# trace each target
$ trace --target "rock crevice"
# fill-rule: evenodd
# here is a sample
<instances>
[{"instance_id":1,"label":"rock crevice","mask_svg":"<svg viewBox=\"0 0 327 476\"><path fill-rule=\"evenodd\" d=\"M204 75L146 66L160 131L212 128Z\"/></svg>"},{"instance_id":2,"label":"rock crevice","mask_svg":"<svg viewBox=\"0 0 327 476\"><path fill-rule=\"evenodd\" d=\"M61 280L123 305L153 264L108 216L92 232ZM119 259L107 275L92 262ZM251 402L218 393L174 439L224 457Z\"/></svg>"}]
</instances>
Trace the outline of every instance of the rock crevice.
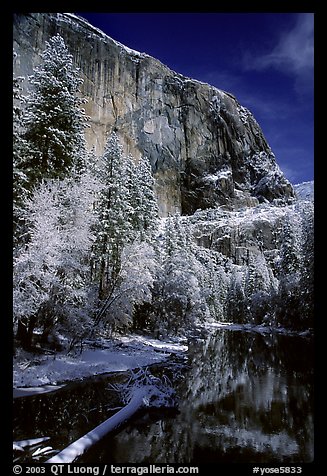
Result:
<instances>
[{"instance_id":1,"label":"rock crevice","mask_svg":"<svg viewBox=\"0 0 327 476\"><path fill-rule=\"evenodd\" d=\"M126 153L134 156L137 161L141 155L147 156L151 163L156 181L156 191L162 217L180 210L183 214L193 214L196 210L223 205L233 207L257 202L279 198L287 199L294 196L293 188L281 172L257 122L249 111L240 105L234 96L211 86L185 77L172 71L157 60L145 54L133 51L107 36L84 20L70 14L54 13L14 14L14 48L17 54L14 69L16 75L29 76L40 61L40 55L50 37L57 33L62 36L71 52L84 80L81 93L89 100L84 109L91 119L91 127L85 131L89 148L94 146L97 153L102 153L108 133L113 129L117 130Z\"/></svg>"}]
</instances>

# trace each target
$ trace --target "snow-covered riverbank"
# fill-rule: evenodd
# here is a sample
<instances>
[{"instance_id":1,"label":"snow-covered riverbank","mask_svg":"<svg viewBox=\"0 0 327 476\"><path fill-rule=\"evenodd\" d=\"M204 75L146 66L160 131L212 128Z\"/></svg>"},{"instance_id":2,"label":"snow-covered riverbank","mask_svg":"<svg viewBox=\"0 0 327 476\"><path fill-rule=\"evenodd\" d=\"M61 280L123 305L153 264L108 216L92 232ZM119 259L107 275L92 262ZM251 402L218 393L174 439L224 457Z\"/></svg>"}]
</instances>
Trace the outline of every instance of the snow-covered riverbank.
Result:
<instances>
[{"instance_id":1,"label":"snow-covered riverbank","mask_svg":"<svg viewBox=\"0 0 327 476\"><path fill-rule=\"evenodd\" d=\"M98 340L94 342L88 342L84 347L82 352L75 355L67 355L67 352L59 352L54 355L37 355L21 352L14 358L13 377L14 397L54 390L60 383L110 372L124 371L165 361L172 353L186 352L187 348L186 341L176 340L163 341L139 335L131 335L126 337L121 337L110 340Z\"/></svg>"}]
</instances>

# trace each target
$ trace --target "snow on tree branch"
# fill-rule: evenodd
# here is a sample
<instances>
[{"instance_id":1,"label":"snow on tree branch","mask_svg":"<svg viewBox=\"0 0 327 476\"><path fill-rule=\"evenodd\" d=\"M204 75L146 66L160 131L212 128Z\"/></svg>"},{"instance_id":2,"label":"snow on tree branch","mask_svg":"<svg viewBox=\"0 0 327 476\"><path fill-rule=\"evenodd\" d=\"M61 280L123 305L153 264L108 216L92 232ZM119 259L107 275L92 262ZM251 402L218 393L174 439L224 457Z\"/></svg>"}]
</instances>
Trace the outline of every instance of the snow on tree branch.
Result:
<instances>
[{"instance_id":1,"label":"snow on tree branch","mask_svg":"<svg viewBox=\"0 0 327 476\"><path fill-rule=\"evenodd\" d=\"M48 463L70 463L85 452L108 433L118 428L138 411L143 408L160 407L176 407L175 391L171 386L169 381L166 376L161 379L155 377L146 370L141 369L137 372L132 372L128 383L118 386L112 386L121 393L126 406L111 417L55 455L45 462Z\"/></svg>"}]
</instances>

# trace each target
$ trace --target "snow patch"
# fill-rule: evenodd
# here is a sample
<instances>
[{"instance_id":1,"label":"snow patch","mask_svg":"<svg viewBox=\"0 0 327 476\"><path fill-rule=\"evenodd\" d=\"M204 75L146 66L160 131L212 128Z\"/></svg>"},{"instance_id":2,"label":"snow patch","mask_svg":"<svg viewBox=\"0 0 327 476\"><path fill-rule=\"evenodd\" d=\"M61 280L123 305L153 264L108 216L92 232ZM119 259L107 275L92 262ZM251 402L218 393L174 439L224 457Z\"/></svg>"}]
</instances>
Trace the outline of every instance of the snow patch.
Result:
<instances>
[{"instance_id":1,"label":"snow patch","mask_svg":"<svg viewBox=\"0 0 327 476\"><path fill-rule=\"evenodd\" d=\"M30 395L47 391L53 391L59 388L56 384L110 372L130 370L165 361L173 353L187 352L188 347L181 340L169 341L162 341L144 336L132 335L127 337L121 337L112 341L100 341L94 342L91 348L91 341L82 353L74 356L63 352L58 353L54 356L46 355L39 357L37 361L22 361L18 358L14 359L13 374L14 395L17 397ZM94 348L95 344L102 348ZM41 387L37 393L36 387Z\"/></svg>"},{"instance_id":2,"label":"snow patch","mask_svg":"<svg viewBox=\"0 0 327 476\"><path fill-rule=\"evenodd\" d=\"M13 444L18 448L23 449L27 447L29 447L37 445L46 441L50 440L50 437L42 437L40 438L36 438L32 439L15 441Z\"/></svg>"},{"instance_id":3,"label":"snow patch","mask_svg":"<svg viewBox=\"0 0 327 476\"><path fill-rule=\"evenodd\" d=\"M103 32L103 31L89 23L86 19L80 16L70 13L61 14L66 22L73 20L79 23L103 40L112 42L121 49L127 53L131 55L131 60L137 61L143 58L151 58L157 62L162 63L157 59L151 56L144 52L140 52L130 48L116 40L115 40ZM184 88L187 83L203 85L209 86L217 94L223 97L226 96L232 97L235 101L235 97L230 94L208 84L208 83L185 76L172 70L166 65L164 65L167 70L172 72L182 82L181 87Z\"/></svg>"},{"instance_id":4,"label":"snow patch","mask_svg":"<svg viewBox=\"0 0 327 476\"><path fill-rule=\"evenodd\" d=\"M218 322L206 322L205 327L209 329L212 328L223 329L227 329L233 331L254 332L262 334L276 334L293 335L297 335L302 337L306 337L311 335L310 329L302 332L294 331L287 329L283 327L278 327L261 324L240 324L228 322Z\"/></svg>"},{"instance_id":5,"label":"snow patch","mask_svg":"<svg viewBox=\"0 0 327 476\"><path fill-rule=\"evenodd\" d=\"M225 179L230 180L232 175L232 172L229 170L224 170L220 171L215 174L209 174L204 177L205 180L207 181L216 182L222 179Z\"/></svg>"},{"instance_id":6,"label":"snow patch","mask_svg":"<svg viewBox=\"0 0 327 476\"><path fill-rule=\"evenodd\" d=\"M112 41L115 45L124 50L129 54L135 57L142 58L148 57L148 55L144 53L141 53L126 46L116 40L115 40L107 35L101 30L97 28L91 24L84 18L71 13L64 13L64 17L69 17L80 23L84 24L85 27L90 30L97 34L100 37L105 40L109 40Z\"/></svg>"},{"instance_id":7,"label":"snow patch","mask_svg":"<svg viewBox=\"0 0 327 476\"><path fill-rule=\"evenodd\" d=\"M182 342L186 343L186 339L177 338L172 341L166 342L168 341L163 341L145 336L138 336L135 335L131 336L120 337L120 341L130 346L136 343L137 345L141 344L145 346L149 346L159 350L168 352L172 353L177 352L185 352L188 350L188 346L182 343Z\"/></svg>"},{"instance_id":8,"label":"snow patch","mask_svg":"<svg viewBox=\"0 0 327 476\"><path fill-rule=\"evenodd\" d=\"M240 119L244 125L248 123L249 116L251 116L252 115L250 111L246 108L240 105L237 108L239 115Z\"/></svg>"},{"instance_id":9,"label":"snow patch","mask_svg":"<svg viewBox=\"0 0 327 476\"><path fill-rule=\"evenodd\" d=\"M306 182L300 183L293 186L296 195L299 200L304 200L313 201L314 199L314 181L308 181Z\"/></svg>"},{"instance_id":10,"label":"snow patch","mask_svg":"<svg viewBox=\"0 0 327 476\"><path fill-rule=\"evenodd\" d=\"M47 393L59 390L61 387L62 389L64 385L45 385L47 386L39 387L19 388L14 388L13 391L13 398L16 398L30 396L40 394Z\"/></svg>"},{"instance_id":11,"label":"snow patch","mask_svg":"<svg viewBox=\"0 0 327 476\"><path fill-rule=\"evenodd\" d=\"M146 370L141 370L134 375L133 371L130 380L127 384L124 384L117 387L117 391L122 391L126 406L92 430L48 460L47 463L70 463L85 452L108 433L114 430L121 425L143 407L171 407L176 405L175 398L175 392L167 379L155 377Z\"/></svg>"}]
</instances>

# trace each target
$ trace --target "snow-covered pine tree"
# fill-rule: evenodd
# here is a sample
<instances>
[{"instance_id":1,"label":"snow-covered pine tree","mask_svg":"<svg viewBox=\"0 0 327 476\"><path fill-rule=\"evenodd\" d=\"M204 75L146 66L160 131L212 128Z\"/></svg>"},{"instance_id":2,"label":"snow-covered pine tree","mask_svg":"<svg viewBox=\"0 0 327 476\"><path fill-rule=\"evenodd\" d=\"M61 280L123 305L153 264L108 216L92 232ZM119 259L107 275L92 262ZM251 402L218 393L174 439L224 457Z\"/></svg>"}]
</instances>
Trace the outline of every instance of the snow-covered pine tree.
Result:
<instances>
[{"instance_id":1,"label":"snow-covered pine tree","mask_svg":"<svg viewBox=\"0 0 327 476\"><path fill-rule=\"evenodd\" d=\"M276 319L279 324L289 326L296 326L299 319L299 292L300 264L302 259L301 252L301 218L292 207L285 216L281 236L280 259L278 264L279 280L278 298L276 308Z\"/></svg>"},{"instance_id":2,"label":"snow-covered pine tree","mask_svg":"<svg viewBox=\"0 0 327 476\"><path fill-rule=\"evenodd\" d=\"M164 223L164 240L162 252L162 256L172 256L172 255L176 249L175 230L173 220L171 216L168 216Z\"/></svg>"},{"instance_id":3,"label":"snow-covered pine tree","mask_svg":"<svg viewBox=\"0 0 327 476\"><path fill-rule=\"evenodd\" d=\"M164 253L166 256L170 256L179 251L184 250L190 245L189 241L189 237L188 233L187 226L183 224L180 216L177 212L173 216L169 216L166 220L165 224L164 239L165 237L164 248Z\"/></svg>"},{"instance_id":4,"label":"snow-covered pine tree","mask_svg":"<svg viewBox=\"0 0 327 476\"><path fill-rule=\"evenodd\" d=\"M267 263L263 253L256 253L249 256L249 263L246 269L244 291L245 292L247 316L246 321L251 320L255 323L269 322L273 319L272 306L275 296L278 290L278 281L273 274L271 268Z\"/></svg>"},{"instance_id":5,"label":"snow-covered pine tree","mask_svg":"<svg viewBox=\"0 0 327 476\"><path fill-rule=\"evenodd\" d=\"M108 138L104 153L95 165L94 171L96 179L99 185L99 189L95 203L95 210L96 220L95 227L96 241L93 246L92 261L92 278L99 283L99 300L106 299L117 285L121 262L121 254L124 246L132 242L135 237L132 222L132 207L129 200L130 193L129 182L126 178L128 169L133 166L130 158L124 157L123 150L115 131Z\"/></svg>"},{"instance_id":6,"label":"snow-covered pine tree","mask_svg":"<svg viewBox=\"0 0 327 476\"><path fill-rule=\"evenodd\" d=\"M161 255L161 269L154 287L153 307L152 316L152 326L160 335L171 334L177 334L184 333L204 318L208 316L208 310L201 285L201 278L203 270L201 264L196 258L192 251L188 234L189 230L187 225L183 223L181 218L177 213L172 217L168 217L165 222L165 227L164 234L165 240Z\"/></svg>"},{"instance_id":7,"label":"snow-covered pine tree","mask_svg":"<svg viewBox=\"0 0 327 476\"><path fill-rule=\"evenodd\" d=\"M299 204L301 208L302 237L301 241L302 247L302 259L300 265L300 278L299 282L300 296L300 312L301 320L309 327L314 327L314 203L307 201Z\"/></svg>"},{"instance_id":8,"label":"snow-covered pine tree","mask_svg":"<svg viewBox=\"0 0 327 476\"><path fill-rule=\"evenodd\" d=\"M14 244L16 246L23 233L22 206L26 197L27 177L24 171L24 162L27 149L23 134L23 108L25 100L24 96L22 94L22 84L24 80L24 77L14 77L13 80L13 232ZM14 58L16 57L16 53L14 51Z\"/></svg>"},{"instance_id":9,"label":"snow-covered pine tree","mask_svg":"<svg viewBox=\"0 0 327 476\"><path fill-rule=\"evenodd\" d=\"M212 319L223 321L226 317L227 299L227 295L230 282L230 277L225 268L226 258L218 252L199 246L195 243L192 243L190 247L193 255L199 263L199 271L198 278L202 291L203 298L208 306L207 314Z\"/></svg>"},{"instance_id":10,"label":"snow-covered pine tree","mask_svg":"<svg viewBox=\"0 0 327 476\"><path fill-rule=\"evenodd\" d=\"M314 274L313 264L314 260L314 243L313 239L314 233L314 212L312 203L303 201L290 208L289 212L285 215L281 238L281 242L279 266L279 285L278 296L276 302L276 318L278 323L290 327L297 329L305 329L313 326L313 320L314 284L313 280Z\"/></svg>"},{"instance_id":11,"label":"snow-covered pine tree","mask_svg":"<svg viewBox=\"0 0 327 476\"><path fill-rule=\"evenodd\" d=\"M301 260L301 217L294 209L290 209L288 213L285 216L282 230L280 254L280 258L279 269L281 278L284 278L288 275L294 275L298 273Z\"/></svg>"},{"instance_id":12,"label":"snow-covered pine tree","mask_svg":"<svg viewBox=\"0 0 327 476\"><path fill-rule=\"evenodd\" d=\"M157 201L154 191L154 179L152 173L151 165L148 159L142 156L135 168L134 185L133 184L134 200L132 197L132 204L134 208L135 224L135 228L139 231L141 240L152 241L155 234L158 228L158 219L159 213Z\"/></svg>"},{"instance_id":13,"label":"snow-covered pine tree","mask_svg":"<svg viewBox=\"0 0 327 476\"><path fill-rule=\"evenodd\" d=\"M143 293L145 302L149 301L148 293L140 290L146 288L153 277L149 269L154 269L154 264L150 243L155 229L158 211L153 190L153 180L150 167L141 160L140 164L135 164L133 158L125 156L117 135L114 131L108 138L104 153L95 163L93 168L95 177L99 187L94 206L96 221L94 228L96 239L93 247L92 260L92 281L98 284L99 309L95 317L95 326L102 322L108 325L109 329L125 326L131 322L134 305L141 305L143 301L140 297ZM144 263L139 262L138 275L134 272L136 268L131 268L135 255ZM126 262L126 255L131 257L131 263ZM144 241L149 241L146 247Z\"/></svg>"},{"instance_id":14,"label":"snow-covered pine tree","mask_svg":"<svg viewBox=\"0 0 327 476\"><path fill-rule=\"evenodd\" d=\"M35 68L33 75L28 78L32 87L31 92L26 98L26 104L24 118L25 132L24 137L28 144L28 151L24 165L24 172L27 176L30 190L43 179L56 178L61 178L65 177L73 164L78 162L84 154L85 148L84 130L86 126L87 119L81 105L86 101L80 97L80 86L83 81L80 77L78 68L74 66L72 56L69 52L62 37L58 34L46 42L46 48L42 55L42 63Z\"/></svg>"},{"instance_id":15,"label":"snow-covered pine tree","mask_svg":"<svg viewBox=\"0 0 327 476\"><path fill-rule=\"evenodd\" d=\"M247 300L245 293L245 277L246 271L244 266L234 265L231 270L228 293L227 298L227 306L226 315L228 321L237 322L247 322L249 318L249 308Z\"/></svg>"}]
</instances>

